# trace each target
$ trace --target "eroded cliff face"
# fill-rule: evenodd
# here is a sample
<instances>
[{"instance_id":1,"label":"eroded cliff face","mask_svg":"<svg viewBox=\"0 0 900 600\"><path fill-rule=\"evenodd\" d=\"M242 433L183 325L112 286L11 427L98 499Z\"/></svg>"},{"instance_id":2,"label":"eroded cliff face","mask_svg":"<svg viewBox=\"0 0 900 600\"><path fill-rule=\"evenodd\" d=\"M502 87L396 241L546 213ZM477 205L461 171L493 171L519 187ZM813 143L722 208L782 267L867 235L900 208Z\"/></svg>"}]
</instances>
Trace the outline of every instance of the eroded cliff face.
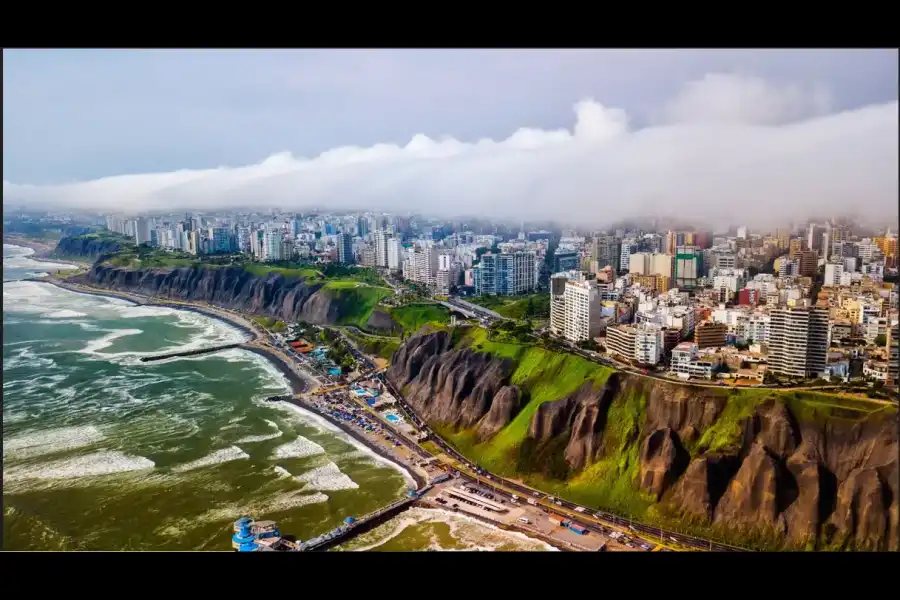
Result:
<instances>
[{"instance_id":1,"label":"eroded cliff face","mask_svg":"<svg viewBox=\"0 0 900 600\"><path fill-rule=\"evenodd\" d=\"M82 258L86 261L95 261L100 257L118 252L121 248L120 243L108 239L79 236L68 236L60 239L56 247L50 255L51 257L71 258L78 257Z\"/></svg>"},{"instance_id":2,"label":"eroded cliff face","mask_svg":"<svg viewBox=\"0 0 900 600\"><path fill-rule=\"evenodd\" d=\"M530 420L527 434L510 457L518 470L553 477L572 477L598 460L615 457L623 448L636 447L640 464L630 484L658 502L661 513L741 534L744 540L761 534L781 540L785 547L836 547L885 550L898 549L898 425L896 417L842 418L794 413L782 396L752 397L720 390L661 382L615 373L601 387L588 382L569 396L539 404ZM428 422L474 431L485 445L529 403L528 392L509 383L516 364L453 343L447 332L414 335L397 352L387 376L408 395L410 403ZM640 413L637 427L627 429L613 421L627 408Z\"/></svg>"},{"instance_id":3,"label":"eroded cliff face","mask_svg":"<svg viewBox=\"0 0 900 600\"><path fill-rule=\"evenodd\" d=\"M77 277L86 283L110 289L181 300L206 302L227 308L267 315L288 321L300 320L317 324L334 324L340 321L343 303L320 284L310 284L300 279L288 279L276 273L263 277L254 275L239 267L204 268L192 267L173 269L123 269L97 264L87 272Z\"/></svg>"}]
</instances>

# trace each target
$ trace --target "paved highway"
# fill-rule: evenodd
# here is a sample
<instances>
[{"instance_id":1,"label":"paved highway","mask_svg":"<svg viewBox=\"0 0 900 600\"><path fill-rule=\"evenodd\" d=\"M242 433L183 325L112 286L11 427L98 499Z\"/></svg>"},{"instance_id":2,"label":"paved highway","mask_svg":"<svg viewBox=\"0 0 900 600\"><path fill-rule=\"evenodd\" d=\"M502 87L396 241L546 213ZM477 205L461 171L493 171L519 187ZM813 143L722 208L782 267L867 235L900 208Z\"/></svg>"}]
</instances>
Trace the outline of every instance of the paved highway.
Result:
<instances>
[{"instance_id":1,"label":"paved highway","mask_svg":"<svg viewBox=\"0 0 900 600\"><path fill-rule=\"evenodd\" d=\"M744 548L720 543L651 526L605 511L600 511L565 500L555 498L553 504L548 504L547 495L534 489L487 472L463 456L437 435L421 421L399 392L388 380L386 376L380 373L379 378L397 399L399 405L407 414L411 421L421 430L428 432L431 440L444 452L479 475L479 485L487 486L494 492L510 497L509 489L519 492L523 500L527 498L536 498L544 506L551 508L561 507L578 514L579 523L591 530L600 531L598 522L605 522L630 531L632 536L641 533L690 548L701 550L724 551L748 551ZM497 488L492 482L501 485L508 489ZM584 512L577 511L580 507Z\"/></svg>"}]
</instances>

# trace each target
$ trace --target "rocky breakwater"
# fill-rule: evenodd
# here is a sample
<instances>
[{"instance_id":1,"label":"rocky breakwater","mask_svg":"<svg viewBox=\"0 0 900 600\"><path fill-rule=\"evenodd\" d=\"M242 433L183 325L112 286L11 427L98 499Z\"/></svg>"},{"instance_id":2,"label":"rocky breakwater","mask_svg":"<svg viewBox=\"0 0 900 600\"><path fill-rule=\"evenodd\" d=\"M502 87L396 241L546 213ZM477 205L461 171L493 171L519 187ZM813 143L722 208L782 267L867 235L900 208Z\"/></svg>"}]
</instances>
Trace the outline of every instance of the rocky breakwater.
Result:
<instances>
[{"instance_id":1,"label":"rocky breakwater","mask_svg":"<svg viewBox=\"0 0 900 600\"><path fill-rule=\"evenodd\" d=\"M193 302L203 302L230 309L270 316L287 321L300 320L317 324L334 324L340 321L345 302L320 284L297 278L287 278L275 272L265 276L257 276L239 267L208 267L198 266L175 268L130 269L113 267L96 263L89 271L73 278L72 281L118 291Z\"/></svg>"},{"instance_id":2,"label":"rocky breakwater","mask_svg":"<svg viewBox=\"0 0 900 600\"><path fill-rule=\"evenodd\" d=\"M821 399L796 395L735 392L667 383L614 372L602 385L589 381L569 395L534 406L527 432L510 451L509 461L520 474L577 481L580 474L602 460L605 476L595 485L626 486L653 504L653 511L663 523L688 524L700 533L710 530L741 543L790 548L898 549L898 493L898 424L895 411L856 412L830 408ZM505 429L529 402L529 390L510 383L516 363L453 343L450 334L439 332L410 337L396 353L387 377L406 394L411 405L430 423L475 432L482 448L490 447L492 437Z\"/></svg>"}]
</instances>

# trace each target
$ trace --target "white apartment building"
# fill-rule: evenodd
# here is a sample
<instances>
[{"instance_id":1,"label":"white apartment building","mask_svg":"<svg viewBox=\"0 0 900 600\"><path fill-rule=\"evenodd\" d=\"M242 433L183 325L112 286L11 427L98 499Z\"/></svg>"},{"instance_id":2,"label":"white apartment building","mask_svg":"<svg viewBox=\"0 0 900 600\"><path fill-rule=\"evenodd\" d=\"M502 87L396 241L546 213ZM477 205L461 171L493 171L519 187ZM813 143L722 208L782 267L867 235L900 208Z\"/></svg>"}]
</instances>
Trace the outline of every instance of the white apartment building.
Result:
<instances>
[{"instance_id":1,"label":"white apartment building","mask_svg":"<svg viewBox=\"0 0 900 600\"><path fill-rule=\"evenodd\" d=\"M389 267L389 256L388 243L392 236L391 234L383 230L380 229L375 232L375 266L385 268Z\"/></svg>"},{"instance_id":2,"label":"white apartment building","mask_svg":"<svg viewBox=\"0 0 900 600\"><path fill-rule=\"evenodd\" d=\"M760 313L751 313L743 322L743 331L740 337L745 341L751 340L755 343L759 343L768 345L770 337L771 318L769 315Z\"/></svg>"},{"instance_id":3,"label":"white apartment building","mask_svg":"<svg viewBox=\"0 0 900 600\"><path fill-rule=\"evenodd\" d=\"M636 328L629 325L616 325L607 328L606 333L607 350L629 360L633 359L635 355L635 350Z\"/></svg>"},{"instance_id":4,"label":"white apartment building","mask_svg":"<svg viewBox=\"0 0 900 600\"><path fill-rule=\"evenodd\" d=\"M643 324L636 327L635 340L635 350L634 359L641 364L649 364L654 365L660 363L665 352L664 335L662 328L651 324Z\"/></svg>"},{"instance_id":5,"label":"white apartment building","mask_svg":"<svg viewBox=\"0 0 900 600\"><path fill-rule=\"evenodd\" d=\"M270 229L265 232L263 237L262 258L267 261L273 261L282 260L283 238L283 231L280 229Z\"/></svg>"},{"instance_id":6,"label":"white apartment building","mask_svg":"<svg viewBox=\"0 0 900 600\"><path fill-rule=\"evenodd\" d=\"M602 301L599 288L596 281L566 281L564 295L564 323L563 334L566 339L576 343L591 339L599 335L602 331Z\"/></svg>"},{"instance_id":7,"label":"white apartment building","mask_svg":"<svg viewBox=\"0 0 900 600\"><path fill-rule=\"evenodd\" d=\"M134 234L136 244L151 244L151 224L149 219L145 218L139 218L135 221Z\"/></svg>"},{"instance_id":8,"label":"white apartment building","mask_svg":"<svg viewBox=\"0 0 900 600\"><path fill-rule=\"evenodd\" d=\"M777 309L771 313L769 352L768 358L770 371L776 374L802 378L815 377L825 369L827 356L829 325L828 309L819 308L805 308L795 308Z\"/></svg>"},{"instance_id":9,"label":"white apartment building","mask_svg":"<svg viewBox=\"0 0 900 600\"><path fill-rule=\"evenodd\" d=\"M873 344L877 336L882 335L887 336L889 326L888 319L883 317L870 316L866 318L866 322L863 327L863 334L868 344Z\"/></svg>"},{"instance_id":10,"label":"white apartment building","mask_svg":"<svg viewBox=\"0 0 900 600\"><path fill-rule=\"evenodd\" d=\"M633 253L629 259L629 273L643 275L659 275L667 277L672 277L673 273L673 256L667 254L657 253Z\"/></svg>"},{"instance_id":11,"label":"white apartment building","mask_svg":"<svg viewBox=\"0 0 900 600\"><path fill-rule=\"evenodd\" d=\"M841 285L841 279L844 272L844 264L829 263L825 265L824 280L824 286L832 287Z\"/></svg>"},{"instance_id":12,"label":"white apartment building","mask_svg":"<svg viewBox=\"0 0 900 600\"><path fill-rule=\"evenodd\" d=\"M670 366L669 371L676 374L679 378L686 379L693 377L711 379L713 375L713 369L715 366L714 362L700 360L699 356L698 345L692 342L681 342L671 351Z\"/></svg>"},{"instance_id":13,"label":"white apartment building","mask_svg":"<svg viewBox=\"0 0 900 600\"><path fill-rule=\"evenodd\" d=\"M662 358L664 351L664 335L662 330L658 325L647 323L642 323L635 326L627 325L619 325L608 327L606 333L607 349L627 359L636 361L645 364L657 364Z\"/></svg>"},{"instance_id":14,"label":"white apartment building","mask_svg":"<svg viewBox=\"0 0 900 600\"><path fill-rule=\"evenodd\" d=\"M393 238L387 241L387 265L390 270L395 271L400 270L405 259L406 252L402 245L401 240L396 238Z\"/></svg>"}]
</instances>

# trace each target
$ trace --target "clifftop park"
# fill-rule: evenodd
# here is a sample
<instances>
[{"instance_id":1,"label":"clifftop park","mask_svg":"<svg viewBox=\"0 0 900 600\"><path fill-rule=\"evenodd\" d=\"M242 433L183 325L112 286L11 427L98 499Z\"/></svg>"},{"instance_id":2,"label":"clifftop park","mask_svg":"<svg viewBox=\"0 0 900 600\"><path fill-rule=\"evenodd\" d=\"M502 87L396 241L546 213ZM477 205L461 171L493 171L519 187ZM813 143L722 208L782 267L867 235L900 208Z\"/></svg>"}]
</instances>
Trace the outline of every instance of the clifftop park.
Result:
<instances>
[{"instance_id":1,"label":"clifftop park","mask_svg":"<svg viewBox=\"0 0 900 600\"><path fill-rule=\"evenodd\" d=\"M442 438L487 470L584 505L615 512L645 523L756 549L843 550L896 550L900 541L900 484L898 480L898 427L896 403L845 393L767 388L741 389L670 382L617 370L536 338L462 319L452 319L448 308L413 293L396 296L394 286L372 269L295 263L263 264L231 256L195 256L138 247L121 235L93 232L61 238L50 258L89 261L92 265L69 276L74 282L106 289L222 306L276 322L302 322L338 327L363 351L390 361L387 377Z\"/></svg>"}]
</instances>

